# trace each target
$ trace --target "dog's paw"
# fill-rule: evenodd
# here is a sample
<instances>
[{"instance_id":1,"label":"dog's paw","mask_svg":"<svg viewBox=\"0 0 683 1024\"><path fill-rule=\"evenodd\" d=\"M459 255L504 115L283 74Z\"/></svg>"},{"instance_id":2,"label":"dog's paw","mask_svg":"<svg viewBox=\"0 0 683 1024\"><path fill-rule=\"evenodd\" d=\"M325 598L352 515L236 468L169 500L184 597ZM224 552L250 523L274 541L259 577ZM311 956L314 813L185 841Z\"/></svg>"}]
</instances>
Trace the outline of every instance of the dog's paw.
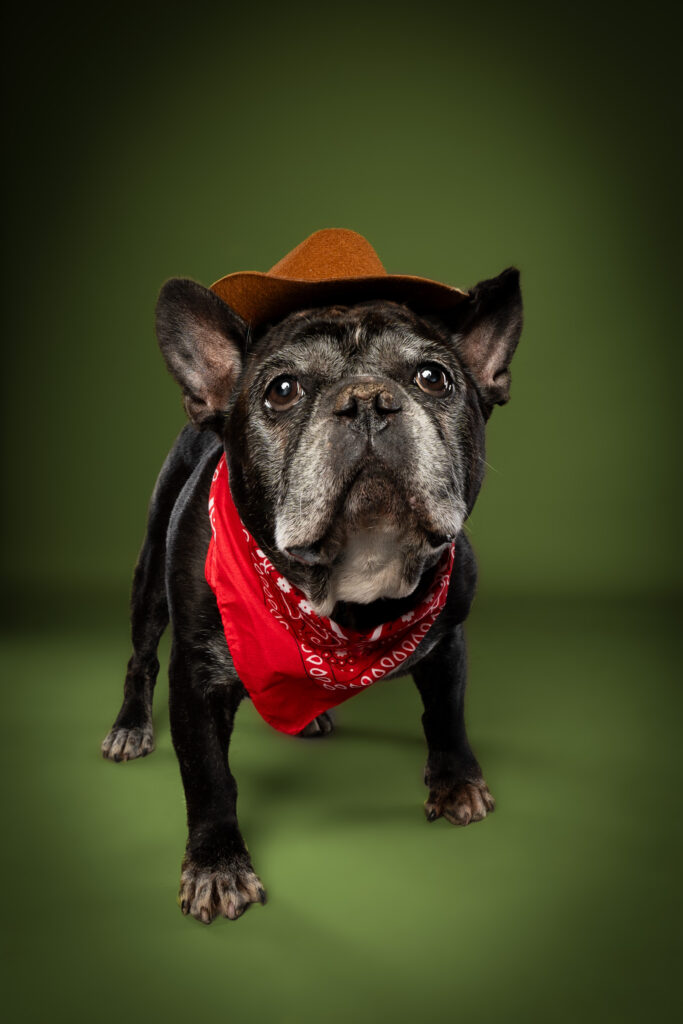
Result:
<instances>
[{"instance_id":1,"label":"dog's paw","mask_svg":"<svg viewBox=\"0 0 683 1024\"><path fill-rule=\"evenodd\" d=\"M103 757L118 762L126 761L146 756L154 750L154 739L153 730L151 726L129 728L113 727L101 744L101 750Z\"/></svg>"},{"instance_id":2,"label":"dog's paw","mask_svg":"<svg viewBox=\"0 0 683 1024\"><path fill-rule=\"evenodd\" d=\"M235 860L211 868L201 867L187 856L183 863L178 901L183 914L192 916L207 925L220 915L235 921L253 903L266 903L266 893L260 880L247 861Z\"/></svg>"},{"instance_id":3,"label":"dog's paw","mask_svg":"<svg viewBox=\"0 0 683 1024\"><path fill-rule=\"evenodd\" d=\"M334 728L332 719L328 712L323 712L309 723L297 735L300 737L308 738L322 736L330 734Z\"/></svg>"},{"instance_id":4,"label":"dog's paw","mask_svg":"<svg viewBox=\"0 0 683 1024\"><path fill-rule=\"evenodd\" d=\"M431 822L442 816L455 825L464 825L482 820L495 809L495 802L484 780L464 780L431 788L425 806L426 819Z\"/></svg>"}]
</instances>

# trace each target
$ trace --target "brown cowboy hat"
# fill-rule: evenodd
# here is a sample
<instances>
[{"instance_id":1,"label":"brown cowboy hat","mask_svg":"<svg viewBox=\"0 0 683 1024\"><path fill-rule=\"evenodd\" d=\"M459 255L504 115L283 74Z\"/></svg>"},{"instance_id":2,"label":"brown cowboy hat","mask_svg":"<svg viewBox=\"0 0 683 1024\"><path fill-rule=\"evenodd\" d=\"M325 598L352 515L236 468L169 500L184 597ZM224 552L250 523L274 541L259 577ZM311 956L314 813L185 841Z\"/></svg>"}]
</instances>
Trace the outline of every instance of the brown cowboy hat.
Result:
<instances>
[{"instance_id":1,"label":"brown cowboy hat","mask_svg":"<svg viewBox=\"0 0 683 1024\"><path fill-rule=\"evenodd\" d=\"M344 302L377 299L388 299L407 303L419 311L444 312L468 297L467 293L453 287L421 277L387 274L372 246L358 233L345 229L323 229L312 234L291 251L266 273L253 271L232 273L215 282L210 289L253 326L279 319L295 309Z\"/></svg>"}]
</instances>

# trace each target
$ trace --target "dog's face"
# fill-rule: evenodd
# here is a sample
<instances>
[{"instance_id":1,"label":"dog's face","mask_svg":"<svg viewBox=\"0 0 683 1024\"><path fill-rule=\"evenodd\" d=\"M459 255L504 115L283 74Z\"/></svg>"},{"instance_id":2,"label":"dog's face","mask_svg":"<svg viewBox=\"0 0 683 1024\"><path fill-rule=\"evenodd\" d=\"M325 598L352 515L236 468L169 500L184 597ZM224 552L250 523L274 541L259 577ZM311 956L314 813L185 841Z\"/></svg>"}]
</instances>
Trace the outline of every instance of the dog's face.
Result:
<instances>
[{"instance_id":1,"label":"dog's face","mask_svg":"<svg viewBox=\"0 0 683 1024\"><path fill-rule=\"evenodd\" d=\"M231 472L248 481L268 519L261 530L274 549L308 568L308 590L317 611L329 615L337 601L369 603L379 598L402 598L413 592L426 569L436 562L465 519L471 479L463 449L470 434L467 382L451 345L434 328L397 304L382 302L292 314L259 339L245 366L225 429Z\"/></svg>"},{"instance_id":2,"label":"dog's face","mask_svg":"<svg viewBox=\"0 0 683 1024\"><path fill-rule=\"evenodd\" d=\"M338 602L366 603L409 596L460 530L475 501L483 475L484 425L493 405L508 400L509 363L521 329L521 302L517 273L509 270L493 281L481 283L445 320L386 300L295 312L251 338L244 322L214 294L191 281L168 281L158 303L158 335L167 363L182 386L189 415L198 425L217 430L224 440L234 501L246 526L291 580L306 592L318 613L330 615Z\"/></svg>"}]
</instances>

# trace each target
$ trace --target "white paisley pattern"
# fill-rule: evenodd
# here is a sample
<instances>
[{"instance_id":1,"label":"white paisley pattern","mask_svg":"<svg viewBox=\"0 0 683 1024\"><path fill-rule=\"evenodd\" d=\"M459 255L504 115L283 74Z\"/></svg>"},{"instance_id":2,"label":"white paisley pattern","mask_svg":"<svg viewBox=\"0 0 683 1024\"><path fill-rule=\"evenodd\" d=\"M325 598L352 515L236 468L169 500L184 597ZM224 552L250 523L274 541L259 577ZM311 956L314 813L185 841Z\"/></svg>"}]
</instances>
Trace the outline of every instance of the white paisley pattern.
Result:
<instances>
[{"instance_id":1,"label":"white paisley pattern","mask_svg":"<svg viewBox=\"0 0 683 1024\"><path fill-rule=\"evenodd\" d=\"M428 632L445 604L454 558L455 543L444 554L431 591L416 608L395 621L384 623L367 633L345 630L331 619L317 615L301 590L281 575L243 526L244 536L254 569L262 588L267 608L284 629L290 633L297 643L308 677L328 690L347 690L361 689L377 681L397 668L412 654Z\"/></svg>"}]
</instances>

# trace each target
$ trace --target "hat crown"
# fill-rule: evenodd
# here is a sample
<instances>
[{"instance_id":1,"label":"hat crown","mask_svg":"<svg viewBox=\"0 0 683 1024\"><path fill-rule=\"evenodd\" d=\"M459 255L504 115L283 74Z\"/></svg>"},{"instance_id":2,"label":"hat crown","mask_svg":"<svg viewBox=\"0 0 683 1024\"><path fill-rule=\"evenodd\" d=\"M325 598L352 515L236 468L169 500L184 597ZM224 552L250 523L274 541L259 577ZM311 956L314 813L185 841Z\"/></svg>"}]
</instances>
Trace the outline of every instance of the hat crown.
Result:
<instances>
[{"instance_id":1,"label":"hat crown","mask_svg":"<svg viewBox=\"0 0 683 1024\"><path fill-rule=\"evenodd\" d=\"M420 277L387 274L373 247L362 235L348 229L333 228L316 231L285 256L267 272L249 271L231 273L214 282L211 289L249 324L254 326L273 323L297 309L381 300L412 304L414 308L436 312L447 309L466 298L466 293L444 284Z\"/></svg>"},{"instance_id":2,"label":"hat crown","mask_svg":"<svg viewBox=\"0 0 683 1024\"><path fill-rule=\"evenodd\" d=\"M308 237L286 255L268 271L268 277L307 282L325 281L349 278L386 276L386 272L374 249L363 236L350 229L321 229Z\"/></svg>"}]
</instances>

